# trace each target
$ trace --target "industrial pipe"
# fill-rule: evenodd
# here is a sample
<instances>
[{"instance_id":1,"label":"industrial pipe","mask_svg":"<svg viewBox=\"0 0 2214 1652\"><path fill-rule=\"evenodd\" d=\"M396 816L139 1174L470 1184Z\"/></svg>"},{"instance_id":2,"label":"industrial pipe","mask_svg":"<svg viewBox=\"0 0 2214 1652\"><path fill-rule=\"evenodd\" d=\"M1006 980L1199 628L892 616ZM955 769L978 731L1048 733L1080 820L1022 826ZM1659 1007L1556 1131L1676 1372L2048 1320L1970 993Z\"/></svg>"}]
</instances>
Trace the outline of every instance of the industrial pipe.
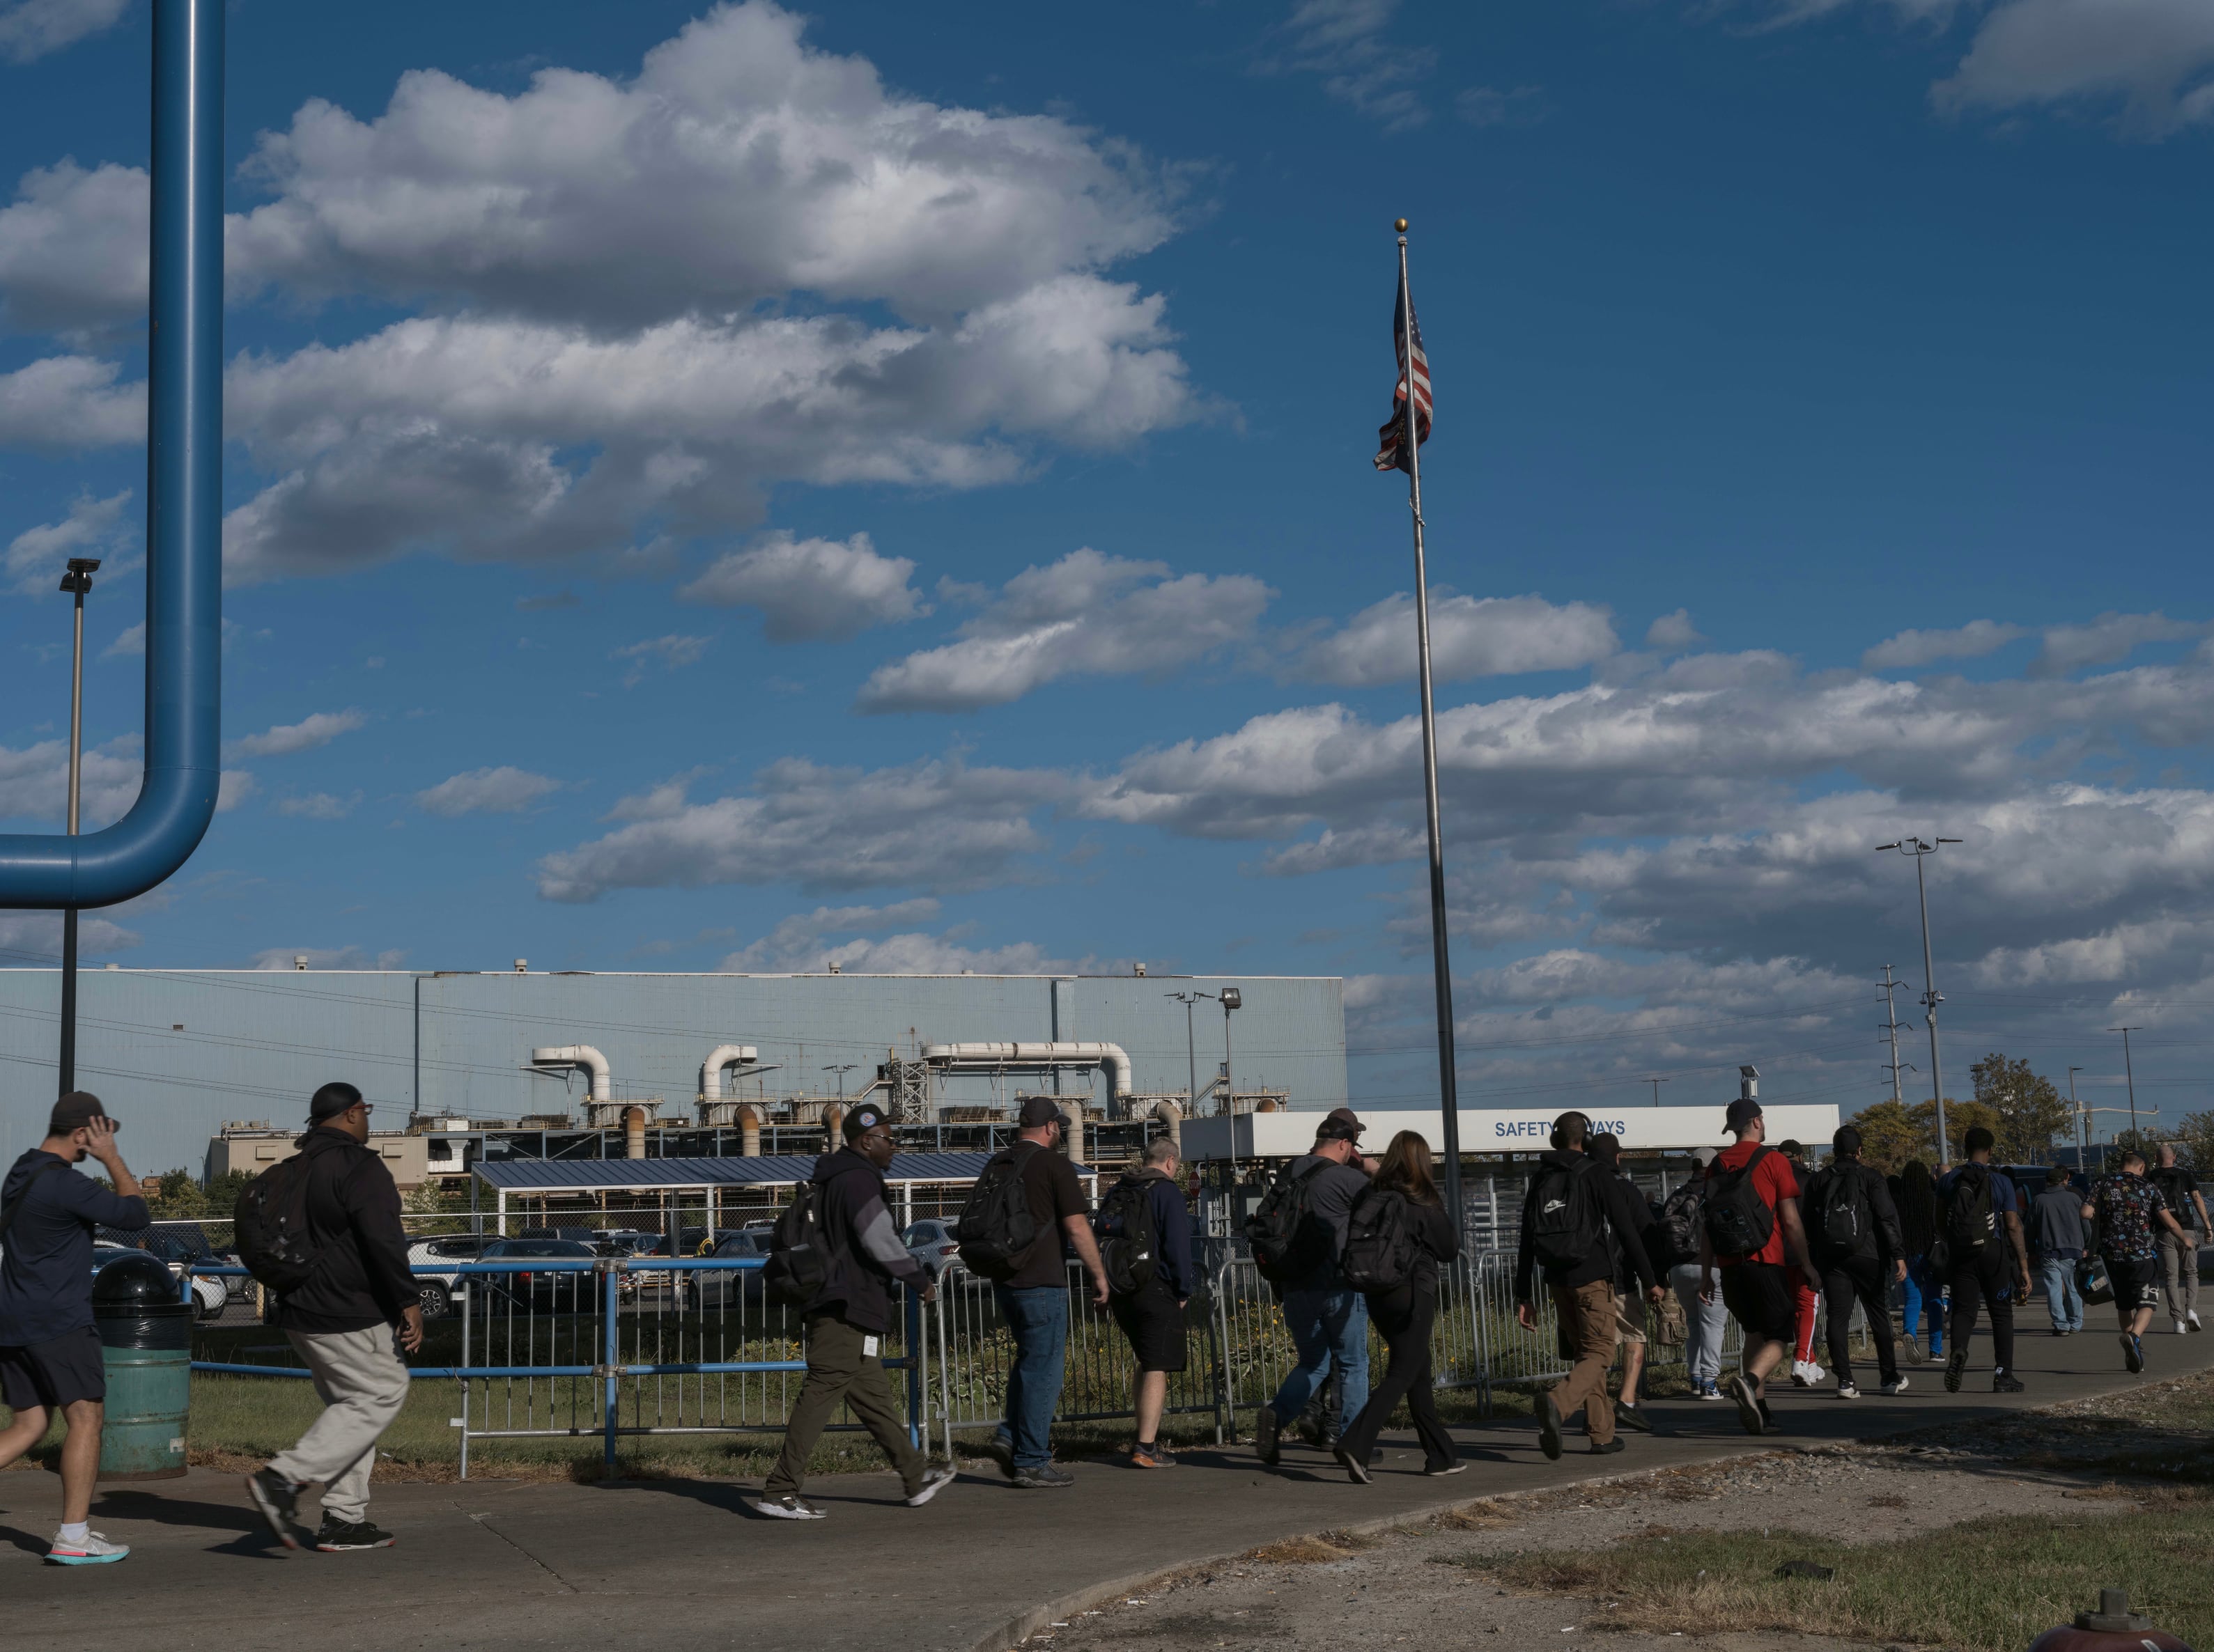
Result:
<instances>
[{"instance_id":1,"label":"industrial pipe","mask_svg":"<svg viewBox=\"0 0 2214 1652\"><path fill-rule=\"evenodd\" d=\"M1129 1095L1133 1088L1131 1060L1121 1046L1113 1043L1081 1041L1048 1041L1041 1042L967 1042L923 1045L921 1055L925 1063L949 1070L1025 1068L1041 1070L1101 1066L1109 1078L1109 1100Z\"/></svg>"},{"instance_id":2,"label":"industrial pipe","mask_svg":"<svg viewBox=\"0 0 2214 1652\"><path fill-rule=\"evenodd\" d=\"M1150 1115L1165 1124L1168 1138L1177 1148L1181 1158L1181 1125L1183 1119L1183 1110L1173 1100L1164 1098L1154 1103Z\"/></svg>"},{"instance_id":3,"label":"industrial pipe","mask_svg":"<svg viewBox=\"0 0 2214 1652\"><path fill-rule=\"evenodd\" d=\"M535 1067L577 1067L590 1073L590 1099L594 1101L612 1101L611 1069L606 1058L596 1047L583 1045L535 1047L531 1052L530 1064Z\"/></svg>"},{"instance_id":4,"label":"industrial pipe","mask_svg":"<svg viewBox=\"0 0 2214 1652\"><path fill-rule=\"evenodd\" d=\"M633 1161L646 1158L645 1140L646 1111L643 1106L633 1105L625 1108L623 1115L626 1143L626 1156Z\"/></svg>"},{"instance_id":5,"label":"industrial pipe","mask_svg":"<svg viewBox=\"0 0 2214 1652\"><path fill-rule=\"evenodd\" d=\"M45 909L105 907L146 892L174 874L198 845L213 815L219 784L223 237L223 131L224 0L153 0L150 282L148 388L144 765L139 796L121 820L90 835L0 834L0 907Z\"/></svg>"},{"instance_id":6,"label":"industrial pipe","mask_svg":"<svg viewBox=\"0 0 2214 1652\"><path fill-rule=\"evenodd\" d=\"M761 1118L759 1113L751 1106L742 1106L737 1112L737 1117L741 1134L741 1150L743 1157L754 1158L761 1156Z\"/></svg>"},{"instance_id":7,"label":"industrial pipe","mask_svg":"<svg viewBox=\"0 0 2214 1652\"><path fill-rule=\"evenodd\" d=\"M758 1050L755 1046L737 1045L721 1045L713 1049L701 1068L700 1093L703 1100L712 1101L725 1099L724 1070L735 1064L752 1065L758 1062Z\"/></svg>"},{"instance_id":8,"label":"industrial pipe","mask_svg":"<svg viewBox=\"0 0 2214 1652\"><path fill-rule=\"evenodd\" d=\"M824 1107L822 1117L825 1131L826 1152L835 1152L842 1144L842 1126L846 1111L843 1106L834 1101Z\"/></svg>"},{"instance_id":9,"label":"industrial pipe","mask_svg":"<svg viewBox=\"0 0 2214 1652\"><path fill-rule=\"evenodd\" d=\"M1084 1100L1081 1096L1062 1100L1061 1110L1063 1125L1064 1148L1067 1157L1073 1163L1085 1164L1085 1124Z\"/></svg>"}]
</instances>

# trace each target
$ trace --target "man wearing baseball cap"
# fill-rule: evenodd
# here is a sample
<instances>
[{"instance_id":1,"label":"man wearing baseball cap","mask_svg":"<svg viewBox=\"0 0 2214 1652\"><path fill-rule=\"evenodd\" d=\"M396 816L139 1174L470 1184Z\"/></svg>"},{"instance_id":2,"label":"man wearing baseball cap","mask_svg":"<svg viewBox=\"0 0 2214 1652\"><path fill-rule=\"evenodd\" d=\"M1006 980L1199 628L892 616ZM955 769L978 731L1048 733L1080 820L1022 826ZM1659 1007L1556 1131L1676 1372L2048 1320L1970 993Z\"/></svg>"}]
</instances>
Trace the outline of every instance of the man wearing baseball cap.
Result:
<instances>
[{"instance_id":1,"label":"man wearing baseball cap","mask_svg":"<svg viewBox=\"0 0 2214 1652\"><path fill-rule=\"evenodd\" d=\"M97 1097L72 1091L54 1104L45 1140L16 1160L0 1188L0 1396L15 1414L9 1428L0 1433L0 1470L8 1467L44 1437L54 1410L66 1419L67 1435L61 1452L62 1522L46 1558L53 1564L80 1565L117 1562L130 1551L89 1529L90 1502L98 1468L105 1400L104 1356L91 1308L95 1228L102 1224L128 1231L145 1228L150 1217L140 1188L115 1146L116 1121L106 1117ZM113 1191L70 1169L89 1155L107 1170Z\"/></svg>"},{"instance_id":2,"label":"man wearing baseball cap","mask_svg":"<svg viewBox=\"0 0 2214 1652\"><path fill-rule=\"evenodd\" d=\"M1256 1453L1265 1465L1279 1460L1281 1430L1296 1421L1335 1367L1340 1377L1338 1411L1324 1418L1324 1449L1333 1451L1346 1426L1359 1417L1368 1398L1368 1319L1367 1298L1345 1283L1341 1266L1352 1204L1367 1188L1376 1166L1357 1147L1365 1126L1349 1107L1338 1107L1321 1119L1310 1153L1291 1161L1281 1173L1287 1179L1304 1179L1305 1227L1313 1230L1303 1253L1312 1259L1302 1274L1281 1283L1282 1319L1297 1350L1298 1360L1274 1396L1257 1414Z\"/></svg>"},{"instance_id":3,"label":"man wearing baseball cap","mask_svg":"<svg viewBox=\"0 0 2214 1652\"><path fill-rule=\"evenodd\" d=\"M1739 1322L1743 1334L1740 1369L1722 1381L1722 1393L1736 1405L1746 1432L1758 1436L1774 1429L1765 1395L1766 1378L1788 1355L1795 1338L1798 1314L1795 1286L1802 1278L1819 1290L1821 1277L1812 1264L1800 1210L1800 1186L1788 1160L1764 1146L1765 1123L1758 1101L1742 1096L1728 1106L1725 1128L1737 1139L1708 1167L1706 1224L1701 1238L1702 1298L1716 1300L1716 1268L1721 1268L1719 1297ZM1714 1241L1716 1207L1728 1201L1734 1205L1749 1198L1767 1211L1767 1236L1756 1247L1738 1254L1718 1253Z\"/></svg>"}]
</instances>

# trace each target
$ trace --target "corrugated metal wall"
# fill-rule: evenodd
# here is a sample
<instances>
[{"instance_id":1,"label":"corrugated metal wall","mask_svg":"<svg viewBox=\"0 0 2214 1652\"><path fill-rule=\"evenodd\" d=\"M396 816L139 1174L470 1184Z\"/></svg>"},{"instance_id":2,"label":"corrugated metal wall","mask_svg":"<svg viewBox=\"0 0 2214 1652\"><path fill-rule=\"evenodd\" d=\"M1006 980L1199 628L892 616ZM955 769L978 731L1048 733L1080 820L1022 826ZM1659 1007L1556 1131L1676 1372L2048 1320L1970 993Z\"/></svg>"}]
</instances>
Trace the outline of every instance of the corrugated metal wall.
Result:
<instances>
[{"instance_id":1,"label":"corrugated metal wall","mask_svg":"<svg viewBox=\"0 0 2214 1652\"><path fill-rule=\"evenodd\" d=\"M1238 984L1245 996L1231 1031L1238 1088L1283 1088L1297 1108L1336 1106L1347 1097L1342 982L1333 978L1085 978L146 971L98 969L81 974L78 1079L126 1122L121 1144L134 1170L200 1165L207 1139L226 1119L297 1122L315 1087L335 1077L354 1082L381 1110L376 1124L399 1125L411 1109L507 1119L581 1100L582 1080L533 1075L525 1066L533 1045L589 1043L609 1056L619 1095L661 1098L688 1112L704 1057L718 1043L752 1043L779 1070L766 1076L768 1094L836 1091L831 1064L854 1063L847 1089L865 1083L890 1047L906 1056L921 1043L977 1040L1108 1039L1128 1050L1139 1091L1183 1090L1187 1081L1185 1011L1168 993ZM53 1089L58 983L53 970L0 970L0 1154L9 1159L40 1140ZM1209 1083L1224 1053L1221 1010L1202 1002L1196 1020L1200 1084ZM946 1100L994 1100L994 1082L972 1075L947 1081ZM1027 1077L1000 1081L997 1096L1047 1085ZM1067 1073L1061 1089L1080 1089L1086 1075Z\"/></svg>"}]
</instances>

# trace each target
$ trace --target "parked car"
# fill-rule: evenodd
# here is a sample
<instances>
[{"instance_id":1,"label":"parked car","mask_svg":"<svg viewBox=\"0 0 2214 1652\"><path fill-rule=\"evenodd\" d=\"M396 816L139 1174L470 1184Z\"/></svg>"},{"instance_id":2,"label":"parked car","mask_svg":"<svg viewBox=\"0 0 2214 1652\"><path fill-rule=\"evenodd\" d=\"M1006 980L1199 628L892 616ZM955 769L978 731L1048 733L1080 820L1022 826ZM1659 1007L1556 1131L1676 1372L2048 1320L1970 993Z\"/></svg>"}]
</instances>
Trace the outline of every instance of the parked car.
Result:
<instances>
[{"instance_id":1,"label":"parked car","mask_svg":"<svg viewBox=\"0 0 2214 1652\"><path fill-rule=\"evenodd\" d=\"M444 1235L415 1241L409 1247L408 1259L412 1268L436 1267L439 1263L475 1261L487 1245L499 1241L478 1235ZM451 1312L455 1298L465 1289L468 1277L458 1273L429 1274L416 1273L418 1300L425 1320L441 1319Z\"/></svg>"},{"instance_id":2,"label":"parked car","mask_svg":"<svg viewBox=\"0 0 2214 1652\"><path fill-rule=\"evenodd\" d=\"M187 1261L203 1259L189 1255L171 1259L153 1245L127 1245L105 1240L96 1240L94 1247L94 1269L95 1272L121 1256L140 1253L153 1254L165 1262L173 1276L182 1281ZM221 1277L196 1274L191 1278L191 1288L198 1319L204 1320L219 1317L229 1301L228 1283ZM211 1262L217 1259L210 1253L205 1259Z\"/></svg>"},{"instance_id":3,"label":"parked car","mask_svg":"<svg viewBox=\"0 0 2214 1652\"><path fill-rule=\"evenodd\" d=\"M547 1271L525 1271L479 1276L497 1301L540 1312L566 1313L591 1312L598 1308L598 1276L590 1270L564 1269ZM488 1241L475 1260L514 1262L542 1259L548 1261L590 1263L598 1259L591 1246L572 1239L535 1238Z\"/></svg>"},{"instance_id":4,"label":"parked car","mask_svg":"<svg viewBox=\"0 0 2214 1652\"><path fill-rule=\"evenodd\" d=\"M912 1223L902 1237L910 1256L934 1283L947 1273L961 1269L957 1241L952 1237L952 1222L939 1218L925 1218Z\"/></svg>"}]
</instances>

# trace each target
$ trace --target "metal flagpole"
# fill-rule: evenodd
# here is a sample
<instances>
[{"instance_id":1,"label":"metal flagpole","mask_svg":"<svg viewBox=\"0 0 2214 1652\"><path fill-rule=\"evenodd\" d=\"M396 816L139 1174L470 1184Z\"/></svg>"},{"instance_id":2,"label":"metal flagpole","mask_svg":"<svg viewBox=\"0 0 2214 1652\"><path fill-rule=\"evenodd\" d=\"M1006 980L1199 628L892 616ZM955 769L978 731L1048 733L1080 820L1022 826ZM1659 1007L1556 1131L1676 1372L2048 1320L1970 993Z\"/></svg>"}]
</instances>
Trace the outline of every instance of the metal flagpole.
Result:
<instances>
[{"instance_id":1,"label":"metal flagpole","mask_svg":"<svg viewBox=\"0 0 2214 1652\"><path fill-rule=\"evenodd\" d=\"M1397 220L1399 267L1400 348L1404 379L1402 440L1408 463L1415 564L1418 661L1439 1053L1446 1201L1459 1233L1465 1228L1445 880L1442 861L1430 637L1415 379L1414 312L1409 283L1407 220Z\"/></svg>"}]
</instances>

